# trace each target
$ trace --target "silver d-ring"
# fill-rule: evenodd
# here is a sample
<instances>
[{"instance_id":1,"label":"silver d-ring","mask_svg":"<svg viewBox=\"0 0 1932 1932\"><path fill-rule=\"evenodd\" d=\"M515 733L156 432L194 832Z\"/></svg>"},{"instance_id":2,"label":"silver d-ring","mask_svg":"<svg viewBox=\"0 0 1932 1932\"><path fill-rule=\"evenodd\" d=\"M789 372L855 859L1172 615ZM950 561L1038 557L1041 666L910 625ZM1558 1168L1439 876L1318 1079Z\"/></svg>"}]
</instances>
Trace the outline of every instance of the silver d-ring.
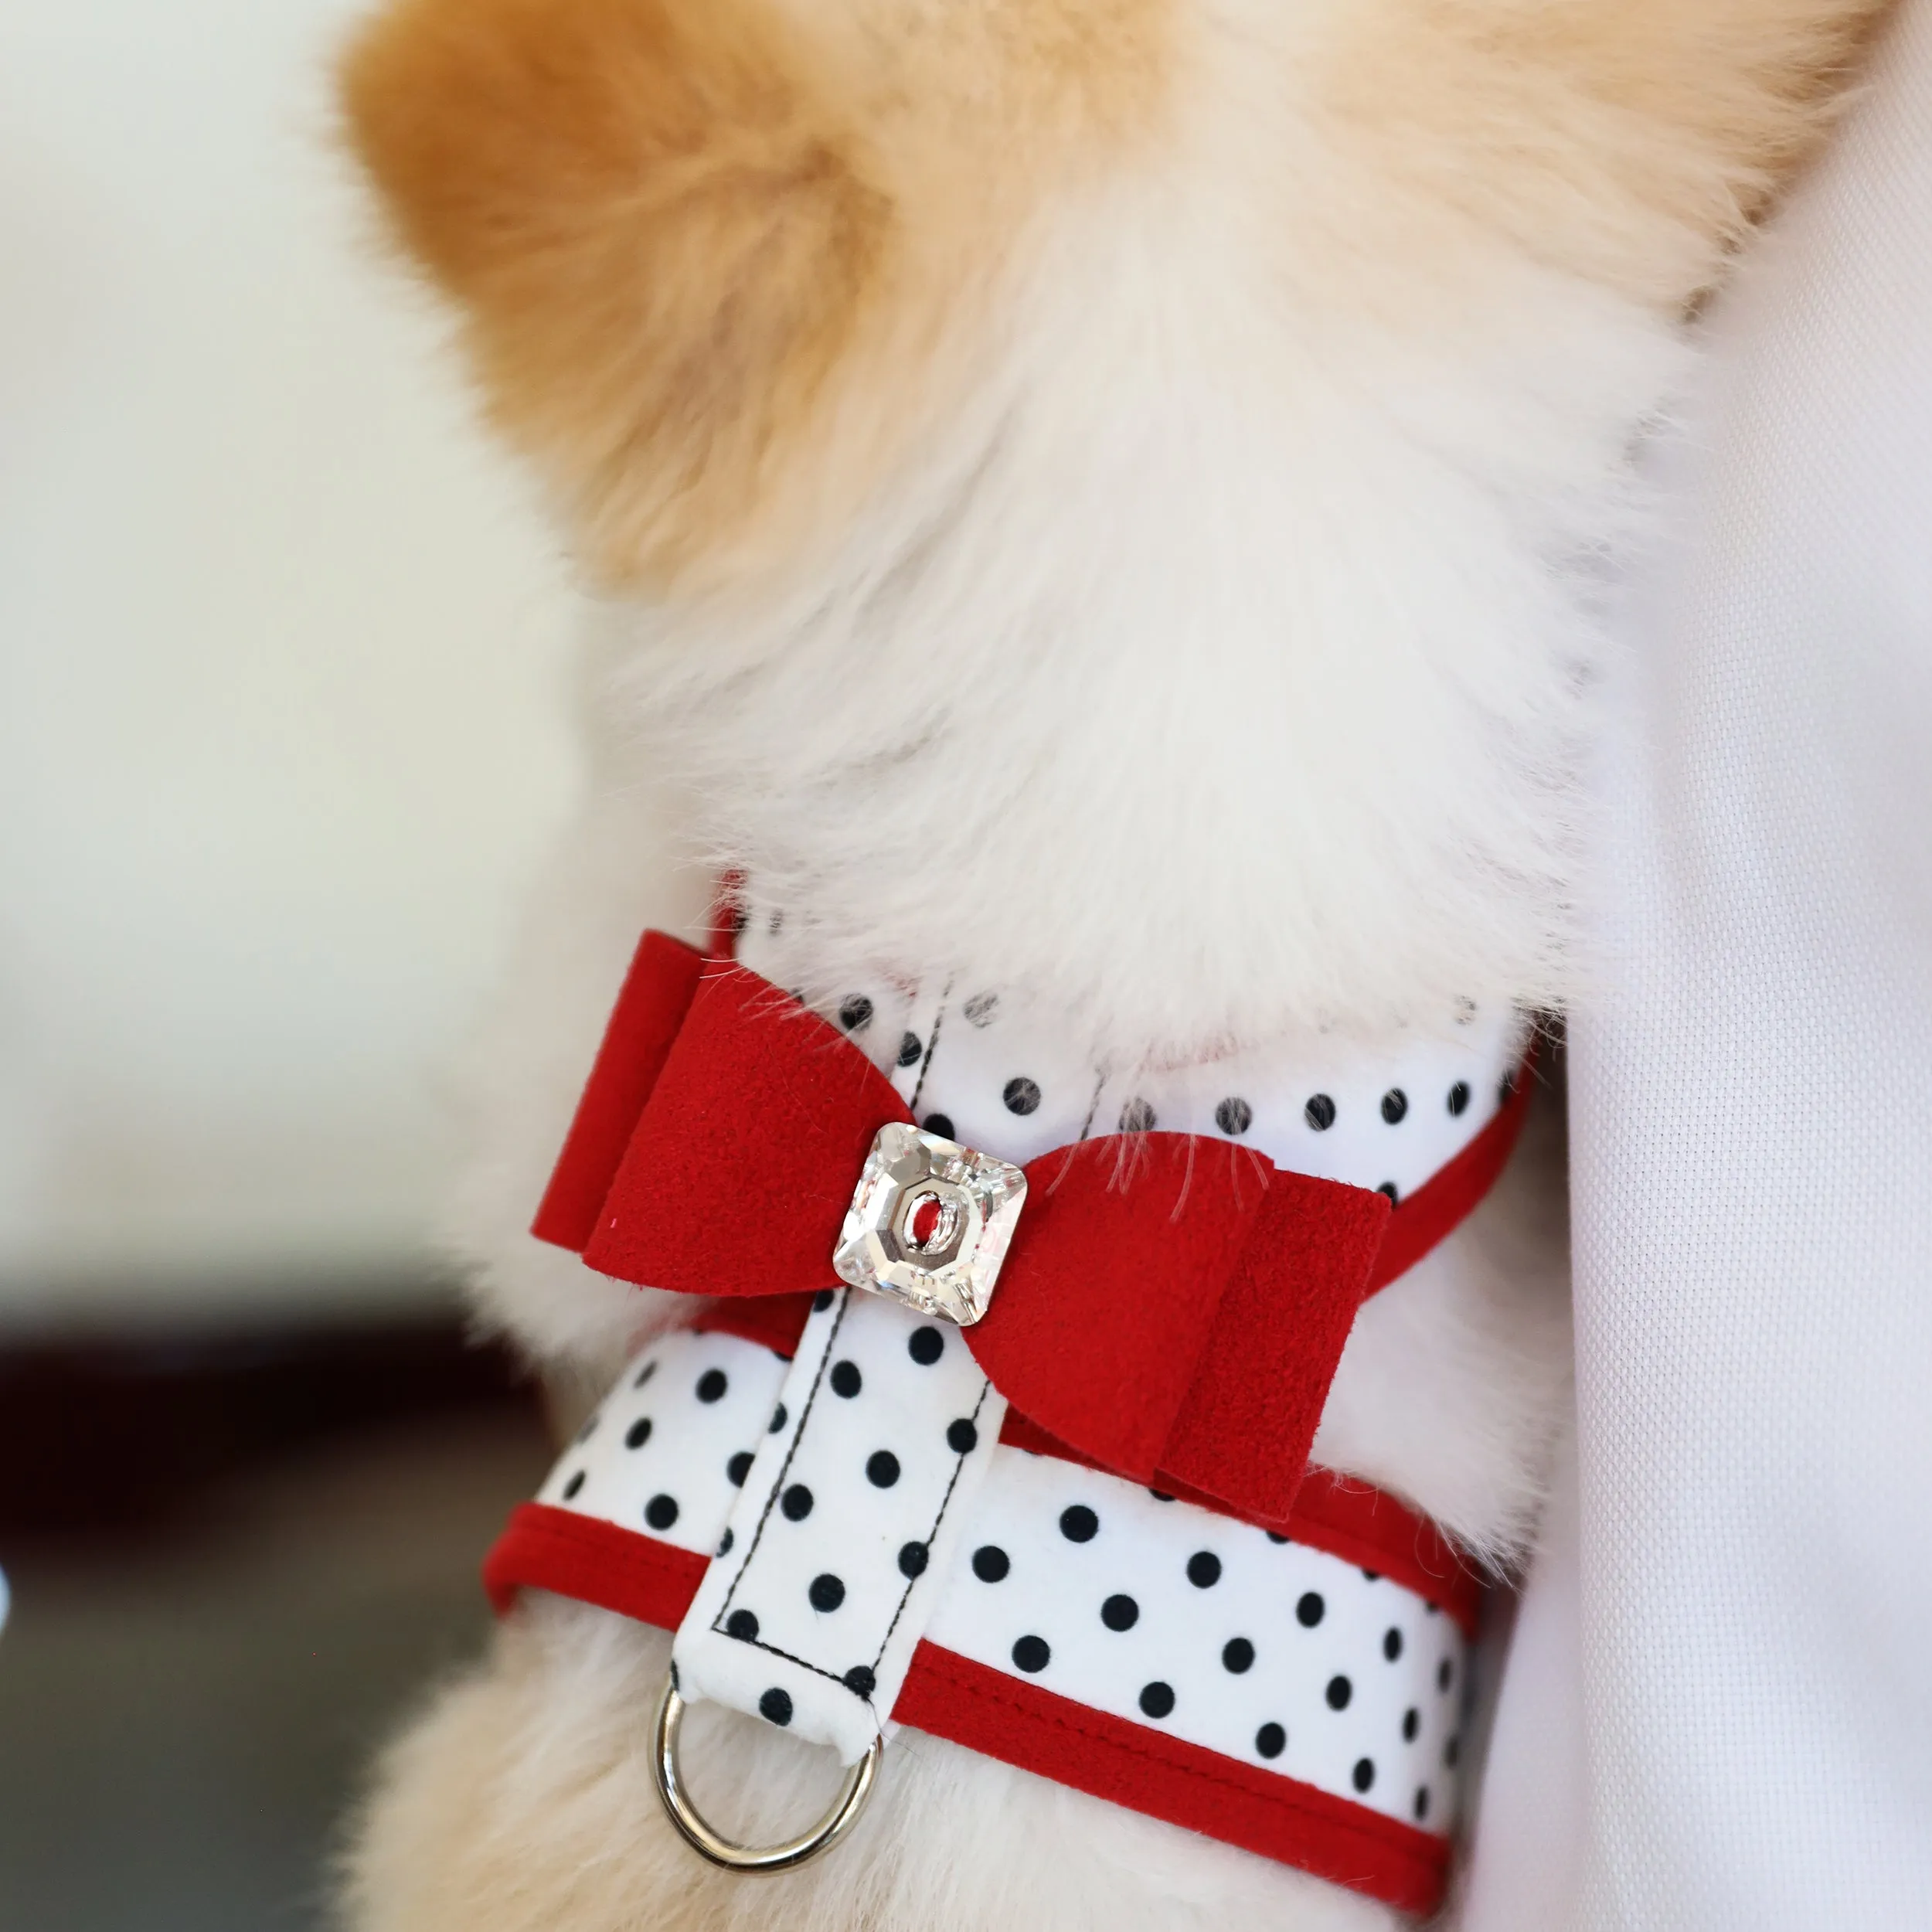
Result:
<instances>
[{"instance_id":1,"label":"silver d-ring","mask_svg":"<svg viewBox=\"0 0 1932 1932\"><path fill-rule=\"evenodd\" d=\"M819 1821L801 1836L767 1848L747 1847L721 1836L699 1813L684 1787L679 1765L678 1740L685 1706L672 1678L668 1675L653 1725L652 1769L658 1792L672 1824L689 1845L713 1864L732 1871L750 1873L776 1873L796 1869L827 1852L840 1842L856 1823L869 1798L883 1749L883 1736L876 1737L866 1755L849 1769L835 1803Z\"/></svg>"}]
</instances>

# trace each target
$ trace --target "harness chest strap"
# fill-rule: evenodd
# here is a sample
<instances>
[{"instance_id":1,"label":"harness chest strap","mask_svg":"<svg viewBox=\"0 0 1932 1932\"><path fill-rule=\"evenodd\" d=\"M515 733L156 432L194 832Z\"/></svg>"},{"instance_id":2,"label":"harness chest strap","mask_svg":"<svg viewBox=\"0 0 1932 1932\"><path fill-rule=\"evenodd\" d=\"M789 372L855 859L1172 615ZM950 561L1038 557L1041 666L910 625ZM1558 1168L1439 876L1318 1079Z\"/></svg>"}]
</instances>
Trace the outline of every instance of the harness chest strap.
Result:
<instances>
[{"instance_id":1,"label":"harness chest strap","mask_svg":"<svg viewBox=\"0 0 1932 1932\"><path fill-rule=\"evenodd\" d=\"M680 1685L835 1745L849 1761L894 1720L1417 1911L1434 1909L1447 1866L1465 1636L1477 1611L1474 1580L1427 1523L1368 1486L1315 1473L1286 1533L1262 1531L1067 1461L966 1436L951 1410L990 1398L958 1337L877 1298L843 1291L812 1317L799 1355L788 1366L764 1347L723 1332L673 1332L645 1349L491 1554L485 1576L499 1609L536 1586L676 1631Z\"/></svg>"}]
</instances>

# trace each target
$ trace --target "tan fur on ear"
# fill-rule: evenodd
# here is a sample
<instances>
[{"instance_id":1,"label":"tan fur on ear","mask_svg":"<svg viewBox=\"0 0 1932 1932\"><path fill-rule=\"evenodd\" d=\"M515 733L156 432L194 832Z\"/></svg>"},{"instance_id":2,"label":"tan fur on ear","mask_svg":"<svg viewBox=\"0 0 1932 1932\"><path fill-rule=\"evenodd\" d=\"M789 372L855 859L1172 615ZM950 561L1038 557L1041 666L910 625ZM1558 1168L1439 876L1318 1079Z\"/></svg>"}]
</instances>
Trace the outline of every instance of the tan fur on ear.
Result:
<instances>
[{"instance_id":1,"label":"tan fur on ear","mask_svg":"<svg viewBox=\"0 0 1932 1932\"><path fill-rule=\"evenodd\" d=\"M1726 253L1825 128L1870 29L1890 0L1376 0L1355 9L1331 50L1325 97L1334 135L1439 203L1458 208L1514 238L1529 253L1667 311L1680 310L1714 280Z\"/></svg>"},{"instance_id":2,"label":"tan fur on ear","mask_svg":"<svg viewBox=\"0 0 1932 1932\"><path fill-rule=\"evenodd\" d=\"M618 571L638 552L673 570L700 538L759 496L761 467L810 415L866 302L876 297L895 215L811 60L777 17L744 0L406 0L366 29L345 63L344 93L358 149L381 185L410 250L461 304L485 391L504 429L569 488L601 561Z\"/></svg>"},{"instance_id":3,"label":"tan fur on ear","mask_svg":"<svg viewBox=\"0 0 1932 1932\"><path fill-rule=\"evenodd\" d=\"M594 565L611 577L665 583L726 576L754 549L832 522L938 400L932 358L1051 172L1050 151L1075 150L1144 121L1162 71L1151 44L1167 0L1049 0L1008 12L966 8L882 20L852 4L807 34L772 0L400 0L362 32L342 63L342 94L353 143L380 187L407 248L461 307L474 362L495 418L564 491ZM849 420L838 419L841 365L863 360L866 393ZM808 438L815 452L809 478L789 459Z\"/></svg>"}]
</instances>

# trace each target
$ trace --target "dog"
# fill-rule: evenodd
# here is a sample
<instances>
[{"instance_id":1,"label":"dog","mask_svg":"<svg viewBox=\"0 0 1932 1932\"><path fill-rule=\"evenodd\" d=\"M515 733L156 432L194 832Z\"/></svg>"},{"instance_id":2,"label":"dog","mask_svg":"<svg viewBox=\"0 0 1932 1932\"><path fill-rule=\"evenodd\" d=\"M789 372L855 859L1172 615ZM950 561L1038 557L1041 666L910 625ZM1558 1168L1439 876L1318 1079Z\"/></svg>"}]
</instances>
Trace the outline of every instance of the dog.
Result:
<instances>
[{"instance_id":1,"label":"dog","mask_svg":"<svg viewBox=\"0 0 1932 1932\"><path fill-rule=\"evenodd\" d=\"M1580 767L1607 569L1644 528L1632 451L1685 374L1685 318L1830 117L1874 8L1864 0L392 0L354 39L342 70L346 128L404 251L450 301L485 410L536 475L600 604L584 675L594 794L564 838L474 1068L479 1143L451 1216L482 1316L587 1402L681 1305L532 1240L527 1230L638 928L699 929L716 876L738 876L741 958L831 1024L881 999L991 988L1029 1050L1122 1094L1223 1091L1237 1066L1382 1068L1458 1049L1473 1019L1498 1054L1572 995ZM386 1754L347 1854L347 1914L359 1932L627 1932L632 1927L1371 1928L1400 1922L1398 1905L912 1729L890 1747L867 1820L835 1854L767 1884L713 1869L675 1835L652 1790L649 1730L669 1640L637 1620L534 1589L503 1619L488 1659L440 1693ZM1546 1100L1503 1181L1458 1229L1362 1308L1339 1356L1311 1455L1427 1515L1475 1563L1501 1572L1526 1556L1568 1393L1560 1124ZM756 1717L696 1706L691 1746L748 1832L794 1830L830 1790L828 1760Z\"/></svg>"}]
</instances>

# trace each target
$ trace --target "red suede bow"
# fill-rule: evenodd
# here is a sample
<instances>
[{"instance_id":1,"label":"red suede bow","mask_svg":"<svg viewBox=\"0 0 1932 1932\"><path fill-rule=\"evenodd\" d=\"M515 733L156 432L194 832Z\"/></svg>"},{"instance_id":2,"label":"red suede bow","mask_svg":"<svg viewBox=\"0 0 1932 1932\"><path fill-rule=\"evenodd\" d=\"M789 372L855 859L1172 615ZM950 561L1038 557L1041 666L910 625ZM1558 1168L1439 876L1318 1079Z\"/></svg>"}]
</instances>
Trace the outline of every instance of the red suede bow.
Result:
<instances>
[{"instance_id":1,"label":"red suede bow","mask_svg":"<svg viewBox=\"0 0 1932 1932\"><path fill-rule=\"evenodd\" d=\"M1393 1213L1382 1193L1284 1172L1227 1142L1162 1132L1104 1137L1053 1151L1028 1165L1029 1192L987 1316L961 1332L977 1359L1016 1412L1081 1458L1137 1481L1202 1496L1265 1525L1286 1522L1338 1359L1360 1302L1442 1239L1485 1193L1512 1145L1525 1097L1521 1090L1471 1146ZM795 1338L814 1291L838 1285L830 1260L866 1152L882 1124L911 1118L893 1087L843 1036L767 981L652 932L641 942L532 1230L617 1279L697 1295L772 1298L764 1333Z\"/></svg>"}]
</instances>

